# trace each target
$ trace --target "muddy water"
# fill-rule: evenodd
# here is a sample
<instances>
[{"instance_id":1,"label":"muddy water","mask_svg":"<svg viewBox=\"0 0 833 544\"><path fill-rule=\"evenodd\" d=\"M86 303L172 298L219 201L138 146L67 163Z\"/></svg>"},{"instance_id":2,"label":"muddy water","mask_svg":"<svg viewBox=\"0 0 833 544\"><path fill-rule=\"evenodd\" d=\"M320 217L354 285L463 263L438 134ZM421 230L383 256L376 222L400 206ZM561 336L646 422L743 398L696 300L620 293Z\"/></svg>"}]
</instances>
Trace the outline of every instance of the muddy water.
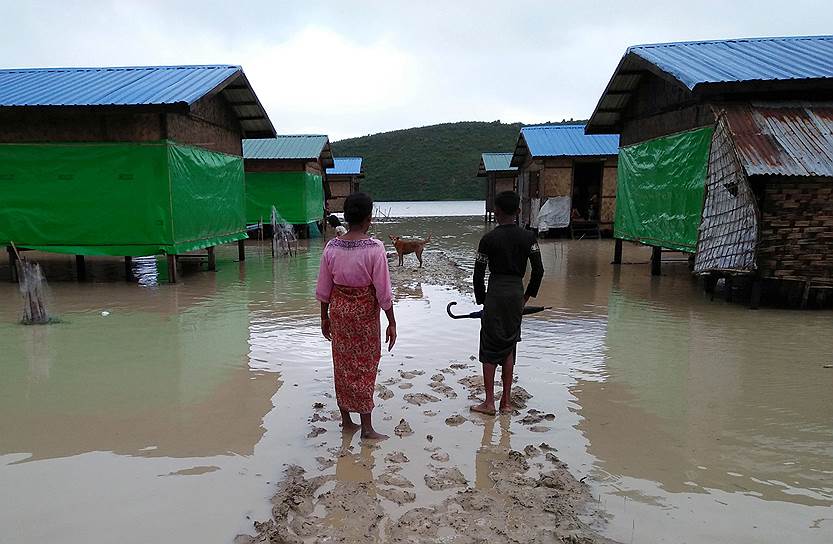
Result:
<instances>
[{"instance_id":1,"label":"muddy water","mask_svg":"<svg viewBox=\"0 0 833 544\"><path fill-rule=\"evenodd\" d=\"M297 258L271 261L267 248L250 247L248 262L239 266L233 247L220 251L217 273L183 272L178 286L165 285L164 265L151 260L135 262L136 283L123 282L120 262L92 260L88 284L72 283L72 258L42 258L51 289L52 307L62 323L43 327L18 326L19 301L12 285L0 283L0 541L121 542L173 541L226 542L269 514L269 499L287 464L300 464L312 474L333 474L340 480L373 482L383 473L387 455L401 450L409 459L400 473L415 484L416 504L436 502L452 491L429 491L422 479L434 447L447 454L472 485L491 486L485 471L493 451L548 442L579 478L585 476L608 519L602 531L621 542L831 542L833 536L833 379L833 327L833 314L746 309L705 298L688 278L684 264L666 264L663 278L649 278L646 251L627 246L624 265L617 270L608 265L613 248L607 241L549 242L542 245L548 274L539 300L555 309L526 321L518 365L519 383L534 395L529 407L557 414L536 433L516 417L480 418L466 413L467 393L456 381L475 374L476 322L445 318L445 304L456 299L462 311L473 309L467 285L411 269L396 275L400 341L393 354L383 357L379 382L387 382L395 397L377 403L378 428L388 434L403 416L415 433L390 439L376 449L361 446L357 437L343 439L334 421L309 423L316 401L334 410L328 345L321 340L312 292L322 242L313 240ZM475 243L485 228L476 218L412 219L377 225L377 235L434 233L431 256L441 249L470 272ZM449 400L429 388L429 378L454 361L466 366L445 377L458 396ZM403 401L408 393L429 393L443 399L420 406ZM352 446L333 466L315 460ZM451 427L444 420L457 413L466 420ZM399 371L424 370L405 379ZM413 507L387 504L393 512ZM315 426L325 432L309 437Z\"/></svg>"}]
</instances>

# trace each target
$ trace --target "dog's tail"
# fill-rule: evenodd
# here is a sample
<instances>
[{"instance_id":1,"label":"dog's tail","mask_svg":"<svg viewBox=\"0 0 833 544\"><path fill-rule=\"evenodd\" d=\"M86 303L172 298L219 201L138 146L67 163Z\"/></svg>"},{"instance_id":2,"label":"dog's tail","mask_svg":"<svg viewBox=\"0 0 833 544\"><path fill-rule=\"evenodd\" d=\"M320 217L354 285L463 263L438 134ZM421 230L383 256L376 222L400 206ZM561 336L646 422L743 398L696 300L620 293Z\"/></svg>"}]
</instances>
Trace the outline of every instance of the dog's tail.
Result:
<instances>
[{"instance_id":1,"label":"dog's tail","mask_svg":"<svg viewBox=\"0 0 833 544\"><path fill-rule=\"evenodd\" d=\"M427 244L431 242L431 233L429 232L427 237L424 241L425 244Z\"/></svg>"}]
</instances>

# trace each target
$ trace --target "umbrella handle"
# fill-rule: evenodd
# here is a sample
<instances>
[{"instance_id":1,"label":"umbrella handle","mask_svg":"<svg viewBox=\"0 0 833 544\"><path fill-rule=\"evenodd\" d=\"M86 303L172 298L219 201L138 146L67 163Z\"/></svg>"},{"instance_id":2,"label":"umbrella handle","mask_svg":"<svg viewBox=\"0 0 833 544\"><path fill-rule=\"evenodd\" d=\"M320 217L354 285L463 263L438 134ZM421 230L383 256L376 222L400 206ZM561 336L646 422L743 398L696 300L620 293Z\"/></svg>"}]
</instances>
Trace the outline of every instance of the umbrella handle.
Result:
<instances>
[{"instance_id":1,"label":"umbrella handle","mask_svg":"<svg viewBox=\"0 0 833 544\"><path fill-rule=\"evenodd\" d=\"M465 316L460 315L456 315L451 312L451 308L457 304L457 302L453 301L448 303L446 310L448 315L453 319L461 319L465 317Z\"/></svg>"}]
</instances>

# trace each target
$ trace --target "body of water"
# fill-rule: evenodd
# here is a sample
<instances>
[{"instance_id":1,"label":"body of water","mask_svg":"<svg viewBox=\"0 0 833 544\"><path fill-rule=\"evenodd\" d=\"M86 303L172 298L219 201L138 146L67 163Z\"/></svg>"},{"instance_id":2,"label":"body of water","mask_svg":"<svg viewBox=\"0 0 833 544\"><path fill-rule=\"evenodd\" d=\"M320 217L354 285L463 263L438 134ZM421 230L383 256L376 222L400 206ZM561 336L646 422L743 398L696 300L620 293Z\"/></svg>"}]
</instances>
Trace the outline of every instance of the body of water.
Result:
<instances>
[{"instance_id":1,"label":"body of water","mask_svg":"<svg viewBox=\"0 0 833 544\"><path fill-rule=\"evenodd\" d=\"M375 202L377 216L381 218L432 217L450 217L483 216L485 212L485 201L403 201L399 202Z\"/></svg>"},{"instance_id":2,"label":"body of water","mask_svg":"<svg viewBox=\"0 0 833 544\"><path fill-rule=\"evenodd\" d=\"M294 258L271 260L268 246L250 245L248 261L238 264L234 246L219 250L217 273L183 270L179 284L165 285L163 261L136 261L138 284L121 280L122 263L111 259L89 259L89 283L72 282L72 256L39 256L50 282L52 308L62 322L46 326L19 326L20 299L12 283L0 286L0 542L181 542L226 543L268 515L271 497L287 463L301 464L312 473L354 479L348 460L322 469L314 458L343 443L335 423L327 423L325 434L311 439L309 418L315 401L333 407L330 347L320 336L314 286L323 240L313 240ZM526 320L517 362L518 383L534 395L529 407L557 414L547 433L535 433L514 418L500 419L500 443L516 449L547 441L578 478L585 477L608 520L603 532L622 542L830 543L833 539L833 374L833 313L749 309L705 297L682 263L665 264L663 277L650 277L647 248L626 245L624 266L611 267L611 241L543 241L542 252L547 273L538 302L554 309ZM474 308L469 289L423 281L414 259L407 257L409 283L395 286L400 339L395 351L382 357L380 381L403 369L424 369L424 378L453 361L466 361L477 352L477 321L451 321L444 315L447 302L458 301L462 312ZM393 437L376 450L361 450L363 477L374 478L374 462L397 449L419 459L428 433L448 452L470 482L479 482L477 452L498 430L476 417L453 429L418 406L403 408L391 401L378 403L376 428L389 434L400 417L407 417L416 432L412 439ZM427 203L440 217L403 219L374 225L376 236L434 234L425 263L443 251L470 273L477 242L488 227L478 218L445 217L481 203ZM464 395L442 402L441 407L467 415ZM415 203L390 203L400 217ZM432 496L419 482L417 496Z\"/></svg>"}]
</instances>

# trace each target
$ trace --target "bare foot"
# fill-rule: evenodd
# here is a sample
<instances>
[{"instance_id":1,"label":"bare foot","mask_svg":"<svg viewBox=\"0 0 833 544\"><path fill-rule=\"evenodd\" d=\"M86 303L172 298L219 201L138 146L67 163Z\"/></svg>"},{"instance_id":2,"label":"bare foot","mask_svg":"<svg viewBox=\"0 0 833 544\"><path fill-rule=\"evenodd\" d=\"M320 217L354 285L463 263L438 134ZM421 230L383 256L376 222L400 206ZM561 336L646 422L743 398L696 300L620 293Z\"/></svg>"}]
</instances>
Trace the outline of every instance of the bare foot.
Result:
<instances>
[{"instance_id":1,"label":"bare foot","mask_svg":"<svg viewBox=\"0 0 833 544\"><path fill-rule=\"evenodd\" d=\"M354 432L361 428L362 427L358 424L351 422L353 421L345 422L343 421L341 425L342 427L342 431L345 432Z\"/></svg>"},{"instance_id":2,"label":"bare foot","mask_svg":"<svg viewBox=\"0 0 833 544\"><path fill-rule=\"evenodd\" d=\"M500 409L500 413L503 414L512 414L514 410L511 406L505 406L507 407L501 406Z\"/></svg>"},{"instance_id":3,"label":"bare foot","mask_svg":"<svg viewBox=\"0 0 833 544\"><path fill-rule=\"evenodd\" d=\"M365 432L364 430L361 434L361 439L372 440L384 440L390 437L372 430Z\"/></svg>"},{"instance_id":4,"label":"bare foot","mask_svg":"<svg viewBox=\"0 0 833 544\"><path fill-rule=\"evenodd\" d=\"M485 402L482 403L471 407L470 408L471 411L488 415L495 415L496 411L494 405L490 405Z\"/></svg>"}]
</instances>

